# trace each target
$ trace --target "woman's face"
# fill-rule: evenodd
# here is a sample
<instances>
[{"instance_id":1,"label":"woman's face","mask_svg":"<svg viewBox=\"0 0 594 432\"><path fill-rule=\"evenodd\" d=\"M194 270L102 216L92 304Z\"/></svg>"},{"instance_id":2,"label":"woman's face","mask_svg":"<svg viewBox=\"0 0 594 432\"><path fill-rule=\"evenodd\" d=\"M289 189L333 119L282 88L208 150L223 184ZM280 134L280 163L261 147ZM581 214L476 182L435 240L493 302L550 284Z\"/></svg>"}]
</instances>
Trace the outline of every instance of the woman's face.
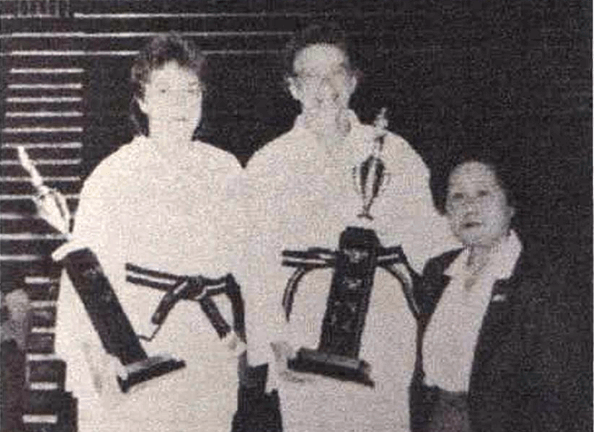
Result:
<instances>
[{"instance_id":1,"label":"woman's face","mask_svg":"<svg viewBox=\"0 0 594 432\"><path fill-rule=\"evenodd\" d=\"M145 86L144 98L138 101L140 108L148 116L150 137L165 138L171 140L183 139L190 140L201 118L202 96L202 89L200 81L194 72L189 69L180 67L176 61L171 61L151 72L149 79Z\"/></svg>"},{"instance_id":2,"label":"woman's face","mask_svg":"<svg viewBox=\"0 0 594 432\"><path fill-rule=\"evenodd\" d=\"M476 246L489 247L501 240L509 231L511 220L515 212L514 208L509 205L505 192L502 188L494 172L488 165L478 162L464 162L456 167L450 175L448 185L448 191L446 201L446 211L452 231L457 238L466 246Z\"/></svg>"}]
</instances>

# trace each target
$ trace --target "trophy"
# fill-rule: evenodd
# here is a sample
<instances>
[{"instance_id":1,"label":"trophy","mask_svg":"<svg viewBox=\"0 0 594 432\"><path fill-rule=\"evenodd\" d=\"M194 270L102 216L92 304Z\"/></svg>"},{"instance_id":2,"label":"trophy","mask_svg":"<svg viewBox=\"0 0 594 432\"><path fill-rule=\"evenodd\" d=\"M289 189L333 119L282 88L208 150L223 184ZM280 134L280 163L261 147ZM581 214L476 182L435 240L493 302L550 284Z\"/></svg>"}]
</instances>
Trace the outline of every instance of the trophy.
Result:
<instances>
[{"instance_id":1,"label":"trophy","mask_svg":"<svg viewBox=\"0 0 594 432\"><path fill-rule=\"evenodd\" d=\"M117 378L121 391L125 393L133 386L184 367L185 362L167 354L148 357L141 345L139 339L134 330L95 254L88 248L77 248L67 244L54 253L54 258L62 262L82 302L94 328L99 336L104 349L109 354L118 358L123 367ZM70 241L70 232L71 216L64 197L57 191L44 185L41 177L23 147L18 147L19 162L30 175L32 184L37 192L35 202L41 217L53 227L57 229Z\"/></svg>"},{"instance_id":2,"label":"trophy","mask_svg":"<svg viewBox=\"0 0 594 432\"><path fill-rule=\"evenodd\" d=\"M381 158L384 145L384 140L387 133L387 121L386 117L387 109L382 107L374 123L375 131L372 154L364 161L353 168L352 172L355 189L361 197L363 202L362 210L357 217L373 220L370 210L375 200L388 184L390 177Z\"/></svg>"},{"instance_id":3,"label":"trophy","mask_svg":"<svg viewBox=\"0 0 594 432\"><path fill-rule=\"evenodd\" d=\"M308 272L328 267L334 269L319 341L317 349L300 348L295 358L288 360L288 367L294 371L314 373L373 387L374 382L371 376L371 365L359 357L361 341L373 286L375 271L379 265L401 281L403 273L396 270L397 263L405 265L410 274L414 274L400 246L383 248L374 230L360 227L348 227L340 234L339 251L313 247L305 251L283 251L283 265L296 268L286 287L283 299L286 320L289 321L295 296L299 283ZM352 171L356 189L364 202L358 217L373 221L370 208L387 183L389 175L381 158L387 126L385 107L376 118L374 144L372 154ZM413 314L418 314L409 284L403 282L404 293Z\"/></svg>"}]
</instances>

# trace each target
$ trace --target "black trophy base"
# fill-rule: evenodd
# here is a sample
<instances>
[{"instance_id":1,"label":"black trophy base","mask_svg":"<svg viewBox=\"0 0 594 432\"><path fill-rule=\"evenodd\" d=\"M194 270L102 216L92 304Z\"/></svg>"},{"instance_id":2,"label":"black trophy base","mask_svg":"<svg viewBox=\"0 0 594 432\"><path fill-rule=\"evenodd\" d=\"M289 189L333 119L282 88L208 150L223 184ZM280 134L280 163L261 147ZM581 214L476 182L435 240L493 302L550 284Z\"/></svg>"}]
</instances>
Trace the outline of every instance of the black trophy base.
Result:
<instances>
[{"instance_id":1,"label":"black trophy base","mask_svg":"<svg viewBox=\"0 0 594 432\"><path fill-rule=\"evenodd\" d=\"M345 381L349 381L359 383L370 387L374 387L374 381L370 378L371 366L363 360L334 354L321 352L313 349L301 348L298 352L296 358L289 360L289 369L299 372L307 372L325 376Z\"/></svg>"},{"instance_id":2,"label":"black trophy base","mask_svg":"<svg viewBox=\"0 0 594 432\"><path fill-rule=\"evenodd\" d=\"M133 386L164 375L171 372L178 370L185 367L185 362L167 355L157 355L125 366L123 372L116 377L122 393L127 393Z\"/></svg>"}]
</instances>

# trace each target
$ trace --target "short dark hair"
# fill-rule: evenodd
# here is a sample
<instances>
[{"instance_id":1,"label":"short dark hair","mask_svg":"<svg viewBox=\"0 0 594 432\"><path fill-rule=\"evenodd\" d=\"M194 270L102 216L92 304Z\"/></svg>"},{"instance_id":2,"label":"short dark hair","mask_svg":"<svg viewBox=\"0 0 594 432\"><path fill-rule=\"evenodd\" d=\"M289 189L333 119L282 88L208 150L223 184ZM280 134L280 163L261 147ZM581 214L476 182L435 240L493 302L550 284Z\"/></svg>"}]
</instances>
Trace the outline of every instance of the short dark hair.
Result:
<instances>
[{"instance_id":1,"label":"short dark hair","mask_svg":"<svg viewBox=\"0 0 594 432\"><path fill-rule=\"evenodd\" d=\"M132 66L130 78L132 89L133 99L131 105L131 118L137 133L148 136L149 132L148 120L137 104L137 99L143 99L146 85L149 81L151 73L171 61L176 62L180 67L185 68L197 75L203 89L206 64L206 57L191 40L186 39L177 33L171 32L166 34L154 37L137 55Z\"/></svg>"},{"instance_id":2,"label":"short dark hair","mask_svg":"<svg viewBox=\"0 0 594 432\"><path fill-rule=\"evenodd\" d=\"M510 167L500 158L494 155L480 153L470 154L467 153L463 154L459 154L443 162L432 170L430 183L435 208L442 215L446 215L446 204L450 177L455 169L463 164L475 162L487 166L494 174L499 185L503 190L509 205L515 208L517 201L517 178Z\"/></svg>"},{"instance_id":3,"label":"short dark hair","mask_svg":"<svg viewBox=\"0 0 594 432\"><path fill-rule=\"evenodd\" d=\"M347 66L352 69L350 45L346 34L339 25L333 22L319 22L310 25L303 29L295 33L285 47L283 53L283 66L285 79L294 75L293 66L295 58L300 51L309 46L319 44L324 44L333 45L340 49L346 55L348 63Z\"/></svg>"}]
</instances>

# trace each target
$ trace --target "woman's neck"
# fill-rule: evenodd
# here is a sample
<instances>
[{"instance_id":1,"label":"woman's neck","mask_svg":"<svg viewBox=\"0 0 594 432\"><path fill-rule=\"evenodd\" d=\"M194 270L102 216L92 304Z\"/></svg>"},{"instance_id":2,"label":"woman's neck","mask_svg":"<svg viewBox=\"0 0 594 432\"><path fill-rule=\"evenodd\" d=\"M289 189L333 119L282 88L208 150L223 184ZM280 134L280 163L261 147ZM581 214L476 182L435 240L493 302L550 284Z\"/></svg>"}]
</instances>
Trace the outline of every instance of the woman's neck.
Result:
<instances>
[{"instance_id":1,"label":"woman's neck","mask_svg":"<svg viewBox=\"0 0 594 432\"><path fill-rule=\"evenodd\" d=\"M196 145L187 137L179 137L179 140L175 137L161 137L151 135L149 139L153 147L153 151L162 159L166 161L178 163L181 160L187 159L189 151Z\"/></svg>"},{"instance_id":2,"label":"woman's neck","mask_svg":"<svg viewBox=\"0 0 594 432\"><path fill-rule=\"evenodd\" d=\"M469 248L469 257L467 263L467 268L471 274L477 274L481 272L490 261L493 255L501 246L504 241L508 238L509 234L488 245L474 245Z\"/></svg>"}]
</instances>

